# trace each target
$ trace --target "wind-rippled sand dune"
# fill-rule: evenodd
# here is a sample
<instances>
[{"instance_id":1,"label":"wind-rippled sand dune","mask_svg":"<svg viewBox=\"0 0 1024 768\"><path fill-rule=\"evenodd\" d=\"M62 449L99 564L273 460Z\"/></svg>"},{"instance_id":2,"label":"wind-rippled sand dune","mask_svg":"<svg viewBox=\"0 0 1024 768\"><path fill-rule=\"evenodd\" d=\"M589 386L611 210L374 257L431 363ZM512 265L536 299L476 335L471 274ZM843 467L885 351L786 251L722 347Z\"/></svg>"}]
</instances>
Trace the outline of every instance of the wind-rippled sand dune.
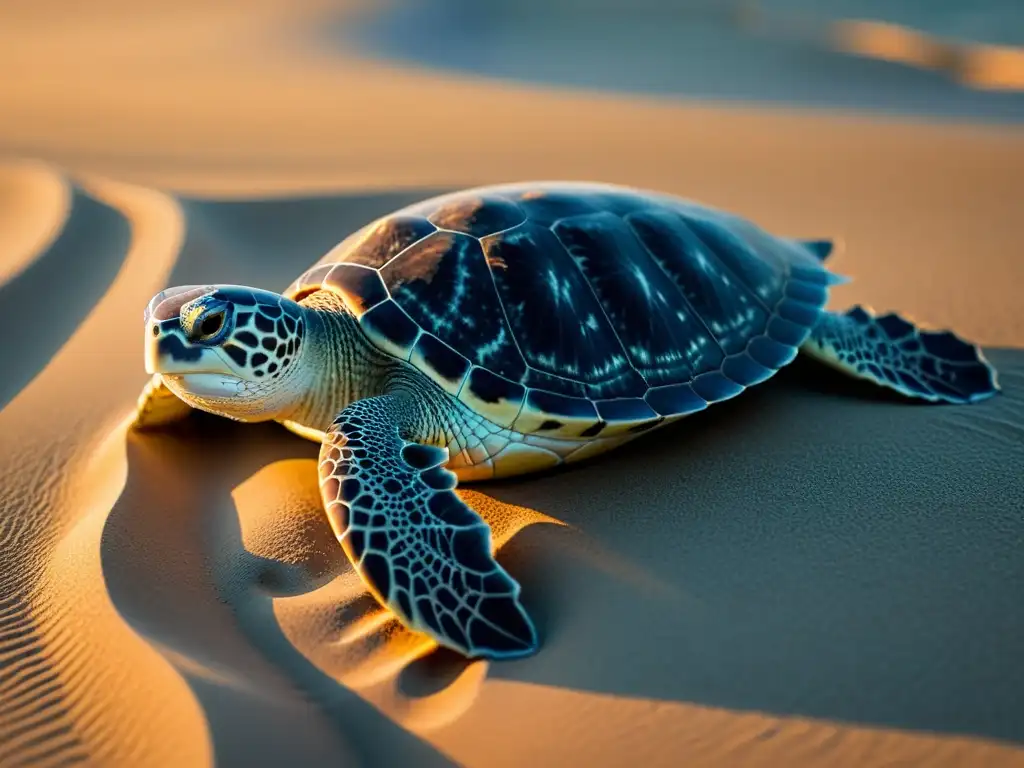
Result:
<instances>
[{"instance_id":1,"label":"wind-rippled sand dune","mask_svg":"<svg viewBox=\"0 0 1024 768\"><path fill-rule=\"evenodd\" d=\"M325 48L316 30L355 11L324 2L179 3L173 11L107 0L86 10L53 1L5 10L0 38L0 99L0 404L0 766L466 765L723 766L1024 765L1024 478L1024 267L1020 215L1024 192L1024 135L1006 128L719 108L492 83L366 61ZM737 210L786 235L843 237L834 269L855 279L835 292L834 307L860 301L950 327L980 342L999 371L1004 395L974 407L926 407L885 398L799 363L752 392L575 470L462 490L494 527L502 561L520 581L544 644L533 658L500 664L465 661L400 628L369 598L331 534L316 492L316 446L272 425L244 426L201 415L163 433L128 434L127 423L143 382L141 309L168 284L226 281L279 290L335 243L373 217L433 193L472 183L530 178L591 178L659 188Z\"/></svg>"}]
</instances>

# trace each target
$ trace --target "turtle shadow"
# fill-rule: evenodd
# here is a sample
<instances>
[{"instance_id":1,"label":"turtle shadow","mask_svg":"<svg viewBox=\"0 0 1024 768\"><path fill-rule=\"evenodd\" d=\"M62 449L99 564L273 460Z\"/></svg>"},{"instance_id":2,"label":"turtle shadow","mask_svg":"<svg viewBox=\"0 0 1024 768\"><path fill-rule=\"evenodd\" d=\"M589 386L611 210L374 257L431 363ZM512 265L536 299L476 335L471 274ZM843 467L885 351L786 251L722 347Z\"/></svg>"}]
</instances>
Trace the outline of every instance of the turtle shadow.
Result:
<instances>
[{"instance_id":1,"label":"turtle shadow","mask_svg":"<svg viewBox=\"0 0 1024 768\"><path fill-rule=\"evenodd\" d=\"M887 403L917 407L936 407L932 403L905 395L896 391L865 380L852 377L821 363L799 355L783 372L783 381L787 381L801 388L817 394L878 403Z\"/></svg>"},{"instance_id":2,"label":"turtle shadow","mask_svg":"<svg viewBox=\"0 0 1024 768\"><path fill-rule=\"evenodd\" d=\"M244 547L231 489L275 461L316 458L317 446L292 436L276 425L238 425L197 412L184 423L153 433L129 434L126 486L106 521L100 548L104 574L113 605L137 632L185 663L177 668L199 699L208 722L218 763L231 764L253 754L252 739L260 739L259 754L286 764L301 758L292 739L287 752L271 738L283 728L303 734L302 717L284 722L276 709L266 707L261 689L281 684L281 673L317 705L337 740L328 746L312 728L301 742L311 762L336 762L339 754L356 754L362 762L376 764L382 754L395 764L439 765L451 764L448 759L379 712L358 695L318 668L286 637L273 612L273 597L314 591L349 566L321 514L313 532L323 553L321 573L278 559L261 558ZM377 217L445 189L428 188L369 194L344 194L291 199L227 201L180 198L189 225L168 285L211 282L242 283L278 291L311 264L311 254L325 253L345 236ZM258 677L258 681L236 687L223 681ZM217 520L215 535L203 528ZM167 557L168 547L177 548L174 558ZM244 747L238 734L250 734ZM30 266L22 283L34 275Z\"/></svg>"},{"instance_id":3,"label":"turtle shadow","mask_svg":"<svg viewBox=\"0 0 1024 768\"><path fill-rule=\"evenodd\" d=\"M310 460L315 481L316 446L284 432L277 425L239 425L196 413L183 423L154 433L129 433L127 449L128 471L126 483L105 524L101 541L103 574L111 600L125 621L175 665L199 702L207 722L217 764L232 765L251 759L253 753L272 764L336 764L339 759L361 765L402 764L449 766L453 762L316 666L287 636L274 612L274 597L312 592L350 568L326 522L309 532L314 544L304 562L287 562L252 554L244 544L233 492L256 473L277 461ZM287 508L273 511L286 516Z\"/></svg>"},{"instance_id":4,"label":"turtle shadow","mask_svg":"<svg viewBox=\"0 0 1024 768\"><path fill-rule=\"evenodd\" d=\"M543 645L536 657L489 665L489 676L616 695L1024 741L1024 716L1017 695L1024 681L1015 643L1024 633L1019 561L1024 495L1016 467L1024 466L1024 352L995 350L990 356L1006 389L1003 397L968 407L908 407L907 399L799 360L764 385L586 464L507 482L473 485L474 489L505 503L537 510L568 525L527 527L502 549L499 558L523 586L523 601L538 627ZM274 611L274 596L317 593L348 568L324 518L302 530L324 551L316 562L262 557L247 550L232 490L276 461L313 461L317 447L274 426L246 426L197 415L177 431L129 438L127 483L104 528L101 555L110 597L138 634L249 686L233 686L192 666L178 667L204 708L219 763L231 764L258 745L261 754L276 757L273 733L305 734L304 718L327 718L329 727L312 732L278 762L345 754L397 764L447 764L447 759L316 665L286 634ZM419 192L244 203L183 201L191 226L169 283L242 282L274 290L308 267L310 258L374 217L432 193ZM422 697L452 687L467 669L464 659L439 650L400 668L396 683L405 696ZM344 630L358 610L345 607L330 626ZM311 710L294 705L294 688L318 706ZM269 706L275 696L292 703Z\"/></svg>"},{"instance_id":5,"label":"turtle shadow","mask_svg":"<svg viewBox=\"0 0 1024 768\"><path fill-rule=\"evenodd\" d=\"M523 601L538 627L542 648L531 658L489 665L489 677L637 698L678 701L739 710L1024 741L1017 692L1024 683L1014 647L1024 625L1013 531L1020 531L1024 492L1012 467L1024 465L1020 442L999 462L992 462L991 434L963 429L962 419L1014 424L1024 435L1024 351L993 351L1007 393L978 406L909 408L852 384L839 393L822 394L821 367L797 365L743 396L637 440L632 446L558 472L471 487L502 503L537 510L567 524L528 527L502 548L499 558L523 587ZM299 563L253 555L244 543L232 490L275 461L306 460L314 488L317 447L272 425L238 425L197 413L181 427L129 439L127 483L105 526L101 554L112 601L139 634L273 690L273 675L281 673L316 704L340 742L327 748L379 758L382 743L429 765L446 759L314 664L285 634L272 607L274 596L312 593L351 569L321 515L307 532L317 556ZM234 737L265 717L256 699L184 670L210 721L216 754L230 764L238 745ZM406 662L396 673L395 686L407 698L426 698L455 685L471 662L445 649ZM345 629L366 606L338 611L338 629ZM167 564L166 548L177 552L171 572L154 572L153 563ZM289 528L288 509L279 509L280 527Z\"/></svg>"},{"instance_id":6,"label":"turtle shadow","mask_svg":"<svg viewBox=\"0 0 1024 768\"><path fill-rule=\"evenodd\" d=\"M794 364L762 386L585 464L543 477L487 485L487 493L506 503L538 508L571 526L566 530L528 529L509 545L507 556L518 560L525 602L541 629L545 644L532 663L495 666L494 676L571 689L879 726L972 735L1024 742L1024 709L1017 694L1024 684L1017 646L1024 635L1024 605L1018 541L1024 533L1024 489L1019 472L1024 456L1024 350L988 350L1005 389L1002 395L972 406L917 406L814 364ZM604 550L645 570L650 579L627 578L604 562L565 555L578 530Z\"/></svg>"}]
</instances>

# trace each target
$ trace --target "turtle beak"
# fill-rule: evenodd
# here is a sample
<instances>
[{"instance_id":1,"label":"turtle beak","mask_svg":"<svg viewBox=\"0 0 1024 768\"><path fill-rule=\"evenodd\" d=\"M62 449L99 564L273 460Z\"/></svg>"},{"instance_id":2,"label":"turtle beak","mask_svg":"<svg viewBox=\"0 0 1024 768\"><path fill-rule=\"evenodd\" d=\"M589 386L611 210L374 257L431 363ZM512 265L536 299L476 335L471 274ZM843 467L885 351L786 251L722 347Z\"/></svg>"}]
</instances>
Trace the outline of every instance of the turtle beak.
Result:
<instances>
[{"instance_id":1,"label":"turtle beak","mask_svg":"<svg viewBox=\"0 0 1024 768\"><path fill-rule=\"evenodd\" d=\"M177 319L157 323L149 322L145 346L145 366L147 373L176 374L211 373L228 375L237 378L234 372L215 347L204 347L189 344L183 333Z\"/></svg>"},{"instance_id":2,"label":"turtle beak","mask_svg":"<svg viewBox=\"0 0 1024 768\"><path fill-rule=\"evenodd\" d=\"M190 344L182 329L180 321L180 310L187 303L216 289L212 286L180 286L163 291L155 296L144 312L145 342L145 367L148 374L192 374L201 373L235 375L229 365L215 347L203 347Z\"/></svg>"}]
</instances>

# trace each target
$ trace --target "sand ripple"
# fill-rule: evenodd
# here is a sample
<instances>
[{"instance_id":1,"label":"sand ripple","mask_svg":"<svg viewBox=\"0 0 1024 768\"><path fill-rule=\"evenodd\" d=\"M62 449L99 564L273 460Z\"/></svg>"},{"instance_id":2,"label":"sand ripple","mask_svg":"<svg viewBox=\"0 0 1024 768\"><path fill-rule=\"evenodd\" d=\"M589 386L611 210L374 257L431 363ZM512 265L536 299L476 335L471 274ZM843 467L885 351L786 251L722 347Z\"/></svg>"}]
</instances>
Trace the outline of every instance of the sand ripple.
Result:
<instances>
[{"instance_id":1,"label":"sand ripple","mask_svg":"<svg viewBox=\"0 0 1024 768\"><path fill-rule=\"evenodd\" d=\"M0 166L0 286L15 278L39 255L46 251L64 225L70 206L71 188L60 174L41 163L23 162Z\"/></svg>"},{"instance_id":2,"label":"sand ripple","mask_svg":"<svg viewBox=\"0 0 1024 768\"><path fill-rule=\"evenodd\" d=\"M4 705L0 719L0 765L61 764L72 761L138 753L139 733L153 729L141 720L120 716L126 710L159 721L156 731L184 726L191 710L186 701L174 702L175 681L162 684L174 707L170 723L157 718L161 706L149 696L143 679L126 674L132 659L140 656L160 667L159 657L124 628L104 590L97 548L88 546L88 531L100 531L119 486L115 463L92 464L93 452L105 458L104 441L138 378L125 374L136 367L139 342L136 329L124 321L124 310L159 288L176 254L182 224L173 201L159 193L98 180L71 187L71 204L61 232L14 281L31 276L41 304L38 312L19 312L7 318L13 327L30 325L32 319L55 314L54 322L39 323L41 352L49 342L57 347L44 359L30 357L5 370L2 381L13 399L0 414L0 443L3 501L2 525L5 563L2 573L6 620L1 650L7 661L0 683ZM109 285L100 285L105 271L62 243L81 239L115 265ZM68 297L45 302L47 286L62 287ZM83 268L90 279L68 285L61 282ZM198 756L204 740L190 738L187 755ZM4 310L27 298L21 288L4 303ZM29 379L31 386L18 392L18 385Z\"/></svg>"}]
</instances>

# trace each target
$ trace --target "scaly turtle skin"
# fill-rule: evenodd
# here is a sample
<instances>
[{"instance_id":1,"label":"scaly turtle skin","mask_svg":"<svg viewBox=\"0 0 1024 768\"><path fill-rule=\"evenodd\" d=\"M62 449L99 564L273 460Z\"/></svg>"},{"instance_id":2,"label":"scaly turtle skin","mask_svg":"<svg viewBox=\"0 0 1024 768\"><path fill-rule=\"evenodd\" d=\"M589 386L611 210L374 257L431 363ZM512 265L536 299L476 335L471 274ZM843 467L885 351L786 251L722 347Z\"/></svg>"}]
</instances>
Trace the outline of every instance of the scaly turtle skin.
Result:
<instances>
[{"instance_id":1,"label":"scaly turtle skin","mask_svg":"<svg viewBox=\"0 0 1024 768\"><path fill-rule=\"evenodd\" d=\"M377 220L344 241L280 294L237 286L183 286L158 293L145 312L147 369L155 375L140 399L138 427L156 426L181 417L193 407L242 421L278 420L302 436L322 442L319 470L324 507L344 550L373 594L409 627L469 656L508 658L535 652L538 634L519 600L520 587L494 559L489 528L453 491L457 482L527 473L601 453L765 381L802 351L846 373L928 402L972 403L996 393L996 376L977 348L947 331L926 331L895 315L876 317L860 306L838 315L825 310L830 285L842 281L824 267L831 243L778 238L741 218L670 196L608 185L541 183L478 188L429 200Z\"/></svg>"}]
</instances>

